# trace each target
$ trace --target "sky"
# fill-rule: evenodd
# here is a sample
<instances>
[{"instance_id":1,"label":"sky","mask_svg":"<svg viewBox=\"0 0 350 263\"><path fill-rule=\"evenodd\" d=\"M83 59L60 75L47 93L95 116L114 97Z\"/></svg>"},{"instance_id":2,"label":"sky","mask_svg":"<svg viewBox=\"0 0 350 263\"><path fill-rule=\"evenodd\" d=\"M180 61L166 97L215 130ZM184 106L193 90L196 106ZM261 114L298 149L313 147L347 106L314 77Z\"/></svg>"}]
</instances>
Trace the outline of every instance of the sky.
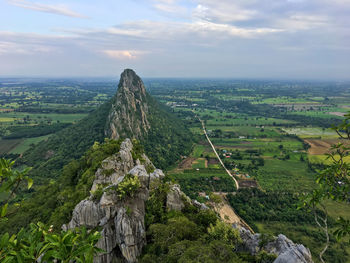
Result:
<instances>
[{"instance_id":1,"label":"sky","mask_svg":"<svg viewBox=\"0 0 350 263\"><path fill-rule=\"evenodd\" d=\"M141 77L198 77L302 79L327 80L350 80L350 0L155 0L20 0L0 0L0 77L17 76L46 77L102 77L118 76L124 68L133 68Z\"/></svg>"}]
</instances>

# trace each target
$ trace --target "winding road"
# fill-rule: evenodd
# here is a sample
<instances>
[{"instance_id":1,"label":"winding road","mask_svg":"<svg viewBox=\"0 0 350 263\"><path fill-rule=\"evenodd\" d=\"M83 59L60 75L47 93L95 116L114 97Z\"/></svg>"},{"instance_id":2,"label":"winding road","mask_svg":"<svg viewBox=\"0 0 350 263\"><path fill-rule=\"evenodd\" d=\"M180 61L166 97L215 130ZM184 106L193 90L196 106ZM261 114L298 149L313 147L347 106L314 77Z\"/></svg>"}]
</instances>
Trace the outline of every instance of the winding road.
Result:
<instances>
[{"instance_id":1,"label":"winding road","mask_svg":"<svg viewBox=\"0 0 350 263\"><path fill-rule=\"evenodd\" d=\"M234 180L236 187L237 190L239 190L239 186L238 182L234 176L231 173L225 166L216 150L209 137L207 134L205 126L203 121L197 116L197 117L201 123L202 124L202 128L205 135L217 158L222 166L230 177Z\"/></svg>"},{"instance_id":2,"label":"winding road","mask_svg":"<svg viewBox=\"0 0 350 263\"><path fill-rule=\"evenodd\" d=\"M223 198L223 206L219 208L218 209L217 211L222 219L224 221L231 224L236 224L241 226L251 231L251 233L255 233L251 227L239 216L229 204L224 196L222 196ZM215 148L208 135L203 121L195 114L195 115L201 123L203 130L204 133L217 158L222 166L230 177L234 180L236 186L237 192L239 188L239 186L238 182L236 179L231 173L225 166Z\"/></svg>"}]
</instances>

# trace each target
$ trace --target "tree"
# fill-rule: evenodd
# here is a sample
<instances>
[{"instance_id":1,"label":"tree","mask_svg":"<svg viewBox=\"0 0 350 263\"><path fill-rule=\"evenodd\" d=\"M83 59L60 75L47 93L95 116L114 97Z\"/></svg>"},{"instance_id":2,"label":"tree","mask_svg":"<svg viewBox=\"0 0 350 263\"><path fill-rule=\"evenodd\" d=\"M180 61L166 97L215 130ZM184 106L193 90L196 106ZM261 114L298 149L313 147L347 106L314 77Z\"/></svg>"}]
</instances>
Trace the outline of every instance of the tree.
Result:
<instances>
[{"instance_id":1,"label":"tree","mask_svg":"<svg viewBox=\"0 0 350 263\"><path fill-rule=\"evenodd\" d=\"M44 224L39 222L35 224L31 223L27 229L22 228L17 234L10 235L8 232L0 236L0 262L9 263L21 262L26 263L36 262L39 260L42 262L93 262L93 256L104 251L95 246L101 236L99 232L95 230L88 231L87 229L81 228L55 233L52 226L48 227ZM27 189L31 188L33 184L33 180L27 176L28 169L20 171L14 171L12 168L15 162L5 159L0 159L0 194L7 197L2 203L0 218L2 220L6 220L7 208L10 202L23 181L27 181Z\"/></svg>"},{"instance_id":2,"label":"tree","mask_svg":"<svg viewBox=\"0 0 350 263\"><path fill-rule=\"evenodd\" d=\"M305 196L302 201L302 206L309 208L314 214L316 224L324 231L326 239L326 243L324 248L319 255L321 262L325 262L322 257L329 245L329 230L327 220L327 211L323 201L328 200L334 200L334 201L347 203L350 199L350 179L349 174L350 164L345 160L350 154L350 147L342 143L339 143L332 146L329 153L327 155L327 159L331 161L317 176L316 183L318 184L318 188ZM350 236L350 220L340 217L337 221L337 228L334 233L337 239L339 239ZM333 127L341 139L350 140L350 113L348 113L341 124ZM322 209L320 214L316 209Z\"/></svg>"},{"instance_id":3,"label":"tree","mask_svg":"<svg viewBox=\"0 0 350 263\"><path fill-rule=\"evenodd\" d=\"M1 207L0 220L6 220L7 208L10 200L14 197L20 186L23 181L27 181L27 188L30 189L33 184L33 180L26 175L30 169L30 167L22 171L16 171L12 170L12 166L13 166L15 162L1 158L0 161L0 193L6 196L4 201L1 202Z\"/></svg>"}]
</instances>

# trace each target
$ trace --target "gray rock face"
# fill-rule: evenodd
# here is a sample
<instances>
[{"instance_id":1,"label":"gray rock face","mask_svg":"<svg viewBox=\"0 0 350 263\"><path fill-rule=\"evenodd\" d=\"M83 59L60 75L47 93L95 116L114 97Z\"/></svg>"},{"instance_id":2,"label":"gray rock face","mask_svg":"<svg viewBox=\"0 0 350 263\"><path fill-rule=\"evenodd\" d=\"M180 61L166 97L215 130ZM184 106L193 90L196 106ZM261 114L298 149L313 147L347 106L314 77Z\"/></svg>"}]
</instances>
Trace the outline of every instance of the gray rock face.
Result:
<instances>
[{"instance_id":1,"label":"gray rock face","mask_svg":"<svg viewBox=\"0 0 350 263\"><path fill-rule=\"evenodd\" d=\"M185 205L182 199L182 198L186 197L185 196L180 189L180 186L176 184L171 186L170 190L167 195L167 199L166 206L169 210L173 210L180 211L184 208Z\"/></svg>"},{"instance_id":2,"label":"gray rock face","mask_svg":"<svg viewBox=\"0 0 350 263\"><path fill-rule=\"evenodd\" d=\"M148 114L149 108L147 102L147 96L144 84L139 76L131 69L126 69L121 75L117 93L114 99L106 124L105 134L112 139L118 139L121 137L131 137L139 139L150 129L150 126L148 118Z\"/></svg>"},{"instance_id":3,"label":"gray rock face","mask_svg":"<svg viewBox=\"0 0 350 263\"><path fill-rule=\"evenodd\" d=\"M147 157L143 155L143 161L133 159L131 152L133 146L130 140L126 139L122 144L119 152L105 159L102 163L101 168L97 170L91 191L90 197L80 202L74 209L71 221L62 227L65 229L71 229L76 227L85 226L89 228L102 227L101 236L103 237L98 241L97 246L107 252L94 258L94 263L126 262L131 263L136 262L142 251L143 246L146 244L146 236L144 220L145 212L145 202L149 196L149 188L152 181L161 179L165 176L162 171L157 169L148 174L143 163L149 166L154 167ZM131 174L139 178L141 185L133 197L127 197L122 200L118 198L115 189L123 180L127 174ZM102 196L98 201L93 192L101 188L102 185L104 191Z\"/></svg>"},{"instance_id":4,"label":"gray rock face","mask_svg":"<svg viewBox=\"0 0 350 263\"><path fill-rule=\"evenodd\" d=\"M193 205L201 210L208 210L209 208L204 204L196 200L192 200L192 205Z\"/></svg>"},{"instance_id":5,"label":"gray rock face","mask_svg":"<svg viewBox=\"0 0 350 263\"><path fill-rule=\"evenodd\" d=\"M253 255L258 253L260 250L264 250L269 253L277 254L277 257L274 263L313 263L313 262L310 250L306 248L300 244L296 244L285 236L281 234L276 237L261 248L260 246L261 236L260 234L253 234L248 230L244 228L240 228L239 231L245 247L245 249Z\"/></svg>"},{"instance_id":6,"label":"gray rock face","mask_svg":"<svg viewBox=\"0 0 350 263\"><path fill-rule=\"evenodd\" d=\"M285 236L281 234L275 239L275 241L267 244L265 249L271 253L274 253L278 255L277 259L273 262L278 263L308 263L313 262L311 254L309 250L302 245L298 244L295 244L289 239Z\"/></svg>"}]
</instances>

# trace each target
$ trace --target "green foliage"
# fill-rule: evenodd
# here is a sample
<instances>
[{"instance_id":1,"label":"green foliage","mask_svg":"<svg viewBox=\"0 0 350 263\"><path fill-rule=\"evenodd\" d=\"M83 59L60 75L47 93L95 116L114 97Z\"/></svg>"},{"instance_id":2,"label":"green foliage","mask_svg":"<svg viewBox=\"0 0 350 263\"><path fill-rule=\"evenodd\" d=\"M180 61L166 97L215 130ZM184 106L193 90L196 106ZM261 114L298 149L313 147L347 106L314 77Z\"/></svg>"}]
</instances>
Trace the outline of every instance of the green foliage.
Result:
<instances>
[{"instance_id":1,"label":"green foliage","mask_svg":"<svg viewBox=\"0 0 350 263\"><path fill-rule=\"evenodd\" d=\"M157 223L165 223L167 219L167 215L166 204L167 193L168 193L170 188L168 183L154 182L153 180L153 185L150 186L154 189L150 192L150 195L147 201L146 200L146 205L145 224L147 228L152 224Z\"/></svg>"},{"instance_id":2,"label":"green foliage","mask_svg":"<svg viewBox=\"0 0 350 263\"><path fill-rule=\"evenodd\" d=\"M22 229L16 234L11 236L7 233L2 235L0 238L0 262L13 263L19 262L28 263L36 262L39 258L44 262L52 262L57 259L60 262L93 262L94 255L103 251L95 246L100 237L100 233L97 231L88 231L84 228L74 230L62 231L59 233L54 233L51 228L48 227L41 223L35 224L31 223L28 229Z\"/></svg>"},{"instance_id":3,"label":"green foliage","mask_svg":"<svg viewBox=\"0 0 350 263\"><path fill-rule=\"evenodd\" d=\"M173 263L180 262L184 263L191 262L195 263L200 262L213 263L226 262L231 263L248 262L244 260L245 256L235 251L242 241L237 230L233 228L229 225L220 221L215 213L211 210L200 210L187 202L181 212L177 211L167 211L166 206L166 195L169 189L169 183L160 183L152 187L154 187L147 202L146 209L147 245L139 262L146 263L156 262L163 263ZM271 261L258 261L258 256L249 256L249 262L273 262Z\"/></svg>"},{"instance_id":4,"label":"green foliage","mask_svg":"<svg viewBox=\"0 0 350 263\"><path fill-rule=\"evenodd\" d=\"M26 174L29 172L30 168L25 169L21 171L11 169L15 162L2 158L0 160L0 192L2 196L6 196L1 203L0 220L4 220L8 218L6 218L8 206L10 201L14 196L19 189L20 186L23 181L27 181L27 189L31 188L33 184L33 180Z\"/></svg>"},{"instance_id":5,"label":"green foliage","mask_svg":"<svg viewBox=\"0 0 350 263\"><path fill-rule=\"evenodd\" d=\"M95 246L101 236L99 232L95 231L88 231L84 228L74 230L62 231L57 234L53 232L53 226L47 227L41 223L34 224L32 222L27 229L22 229L16 234L10 235L8 232L0 236L0 262L14 263L18 262L27 263L37 262L39 260L43 262L59 260L61 262L93 262L93 257L99 252L104 252ZM11 198L13 193L16 191L20 183L25 179L28 183L28 188L32 187L33 181L26 176L27 170L21 171L12 171L13 162L4 159L0 159L0 180L2 184L0 188L0 194L10 192L9 198ZM5 217L8 204L8 199L2 209L1 214L1 218Z\"/></svg>"},{"instance_id":6,"label":"green foliage","mask_svg":"<svg viewBox=\"0 0 350 263\"><path fill-rule=\"evenodd\" d=\"M274 239L273 235L265 233L262 233L260 236L260 238L259 247L262 248L270 242L275 240Z\"/></svg>"},{"instance_id":7,"label":"green foliage","mask_svg":"<svg viewBox=\"0 0 350 263\"><path fill-rule=\"evenodd\" d=\"M224 241L231 246L232 250L233 249L237 248L238 245L242 243L238 230L233 228L233 227L221 221L217 220L216 224L214 225L213 226L212 223L208 229L208 238L211 240L220 240Z\"/></svg>"},{"instance_id":8,"label":"green foliage","mask_svg":"<svg viewBox=\"0 0 350 263\"><path fill-rule=\"evenodd\" d=\"M291 192L283 191L262 191L258 189L241 189L236 195L229 194L227 197L230 204L234 209L249 225L257 230L254 226L254 222L259 221L267 222L271 221L292 222L300 224L314 224L314 216L305 209L297 210L297 207L299 203L299 195Z\"/></svg>"},{"instance_id":9,"label":"green foliage","mask_svg":"<svg viewBox=\"0 0 350 263\"><path fill-rule=\"evenodd\" d=\"M117 195L120 200L124 200L127 197L133 197L137 191L138 191L141 186L141 183L138 177L130 174L127 174L124 178L117 186L115 190Z\"/></svg>"},{"instance_id":10,"label":"green foliage","mask_svg":"<svg viewBox=\"0 0 350 263\"><path fill-rule=\"evenodd\" d=\"M10 139L29 138L43 136L49 134L57 132L69 126L69 124L65 123L54 123L49 125L45 124L41 124L32 126L12 126L7 129L10 131L10 134L6 136L3 136L4 139Z\"/></svg>"},{"instance_id":11,"label":"green foliage","mask_svg":"<svg viewBox=\"0 0 350 263\"><path fill-rule=\"evenodd\" d=\"M147 155L152 161L157 168L163 169L167 169L184 155L189 155L193 143L192 134L184 123L173 114L171 113L169 108L161 104L149 95L146 94L147 103L153 107L149 107L149 112L148 116L151 128L144 137L140 141L143 146Z\"/></svg>"},{"instance_id":12,"label":"green foliage","mask_svg":"<svg viewBox=\"0 0 350 263\"><path fill-rule=\"evenodd\" d=\"M56 178L60 175L62 167L67 164L73 159L79 159L93 144L96 141L101 143L104 139L104 132L106 120L112 103L108 102L101 106L95 111L85 118L75 124L68 127L58 132L51 136L45 141L41 142L24 153L20 161L25 164L34 167L30 173L31 176L35 177L37 184L40 184L49 178Z\"/></svg>"},{"instance_id":13,"label":"green foliage","mask_svg":"<svg viewBox=\"0 0 350 263\"><path fill-rule=\"evenodd\" d=\"M236 190L235 184L231 177L227 175L224 171L215 169L204 169L199 171L191 170L187 170L183 173L174 174L170 174L169 177L179 183L181 186L182 191L192 199L197 198L199 192L205 192L207 193L215 191L216 192L232 192Z\"/></svg>"},{"instance_id":14,"label":"green foliage","mask_svg":"<svg viewBox=\"0 0 350 263\"><path fill-rule=\"evenodd\" d=\"M29 199L22 201L17 213L12 213L16 209L13 207L9 207L11 214L9 218L8 222L0 224L0 229L2 232L7 231L13 233L30 222L35 222L39 221L48 223L54 225L58 230L62 224L66 223L70 220L72 211L79 202L90 195L90 191L96 170L101 166L101 162L109 156L118 152L120 148L121 140L112 140L106 139L104 143L96 143L78 160L74 160L64 167L61 178L57 182L53 181L46 185L39 187L33 195ZM100 191L95 197L97 198L101 193Z\"/></svg>"},{"instance_id":15,"label":"green foliage","mask_svg":"<svg viewBox=\"0 0 350 263\"><path fill-rule=\"evenodd\" d=\"M140 141L139 141L135 139L133 139L132 142L133 145L132 152L131 151L133 159L135 160L139 159L142 164L145 161L142 156L144 152L143 146L141 145Z\"/></svg>"},{"instance_id":16,"label":"green foliage","mask_svg":"<svg viewBox=\"0 0 350 263\"><path fill-rule=\"evenodd\" d=\"M259 263L270 263L274 262L277 257L275 254L271 254L266 252L266 251L263 250L259 252L256 257L256 262Z\"/></svg>"},{"instance_id":17,"label":"green foliage","mask_svg":"<svg viewBox=\"0 0 350 263\"><path fill-rule=\"evenodd\" d=\"M96 190L92 192L92 198L95 202L99 202L104 192L103 187L102 185L98 185Z\"/></svg>"},{"instance_id":18,"label":"green foliage","mask_svg":"<svg viewBox=\"0 0 350 263\"><path fill-rule=\"evenodd\" d=\"M350 178L349 174L350 168L350 163L346 159L350 154L350 147L342 143L339 143L332 146L330 150L331 152L326 155L330 162L323 170L319 171L316 181L318 188L317 188L303 197L301 207L306 207L314 211L315 216L315 220L319 227L323 229L326 235L327 243L329 242L327 222L327 212L323 201L329 199L340 202L348 203L350 199ZM350 140L350 112L343 117L345 117L340 125L332 127L342 139ZM344 237L349 237L349 243L350 241L350 221L341 217L339 217L337 224L338 228L334 232L334 233L338 240ZM326 214L323 218L315 211L317 207L322 207ZM319 219L325 224L320 224ZM322 254L321 252L320 257L322 262Z\"/></svg>"},{"instance_id":19,"label":"green foliage","mask_svg":"<svg viewBox=\"0 0 350 263\"><path fill-rule=\"evenodd\" d=\"M108 170L104 170L103 172L105 176L109 176L113 174L115 171L114 169L106 169Z\"/></svg>"}]
</instances>

